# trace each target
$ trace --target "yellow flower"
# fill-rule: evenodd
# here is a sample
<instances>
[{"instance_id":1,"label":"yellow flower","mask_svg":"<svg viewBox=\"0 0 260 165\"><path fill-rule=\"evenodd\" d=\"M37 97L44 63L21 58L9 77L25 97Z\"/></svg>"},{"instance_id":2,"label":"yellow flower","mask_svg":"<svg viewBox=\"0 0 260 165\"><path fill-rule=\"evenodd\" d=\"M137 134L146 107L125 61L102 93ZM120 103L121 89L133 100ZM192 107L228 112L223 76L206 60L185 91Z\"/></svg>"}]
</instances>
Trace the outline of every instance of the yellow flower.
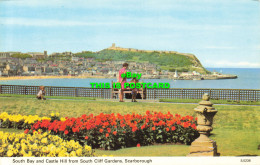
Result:
<instances>
[{"instance_id":1,"label":"yellow flower","mask_svg":"<svg viewBox=\"0 0 260 165\"><path fill-rule=\"evenodd\" d=\"M63 149L62 151L58 153L58 157L65 157L65 153L66 153Z\"/></svg>"},{"instance_id":2,"label":"yellow flower","mask_svg":"<svg viewBox=\"0 0 260 165\"><path fill-rule=\"evenodd\" d=\"M81 156L82 154L82 149L80 149L76 150L76 152L77 156Z\"/></svg>"},{"instance_id":3,"label":"yellow flower","mask_svg":"<svg viewBox=\"0 0 260 165\"><path fill-rule=\"evenodd\" d=\"M13 156L13 151L12 150L8 150L7 153L8 158L9 157Z\"/></svg>"},{"instance_id":4,"label":"yellow flower","mask_svg":"<svg viewBox=\"0 0 260 165\"><path fill-rule=\"evenodd\" d=\"M32 149L36 150L38 147L36 143L35 142L32 146Z\"/></svg>"},{"instance_id":5,"label":"yellow flower","mask_svg":"<svg viewBox=\"0 0 260 165\"><path fill-rule=\"evenodd\" d=\"M13 150L14 155L15 154L18 154L20 152L18 151L20 150L17 149Z\"/></svg>"},{"instance_id":6,"label":"yellow flower","mask_svg":"<svg viewBox=\"0 0 260 165\"><path fill-rule=\"evenodd\" d=\"M27 150L27 145L25 143L21 143L21 146L23 150Z\"/></svg>"},{"instance_id":7,"label":"yellow flower","mask_svg":"<svg viewBox=\"0 0 260 165\"><path fill-rule=\"evenodd\" d=\"M48 142L47 138L43 138L41 141L41 143L47 144Z\"/></svg>"},{"instance_id":8,"label":"yellow flower","mask_svg":"<svg viewBox=\"0 0 260 165\"><path fill-rule=\"evenodd\" d=\"M59 154L61 152L61 148L57 148L56 150L56 154Z\"/></svg>"},{"instance_id":9,"label":"yellow flower","mask_svg":"<svg viewBox=\"0 0 260 165\"><path fill-rule=\"evenodd\" d=\"M15 142L19 142L19 138L16 137L15 140Z\"/></svg>"},{"instance_id":10,"label":"yellow flower","mask_svg":"<svg viewBox=\"0 0 260 165\"><path fill-rule=\"evenodd\" d=\"M43 153L47 153L47 147L42 147L42 151Z\"/></svg>"},{"instance_id":11,"label":"yellow flower","mask_svg":"<svg viewBox=\"0 0 260 165\"><path fill-rule=\"evenodd\" d=\"M48 156L52 157L59 156L66 157L71 156L93 156L95 155L91 152L87 152L92 150L90 146L84 146L84 148L78 143L80 142L76 142L73 140L69 140L71 141L64 140L58 136L52 135L47 131L42 134L35 133L33 134L34 135L21 133L22 134L15 134L5 133L1 131L0 132L0 156L12 156L12 157L16 156L20 156L29 157L34 156L38 157L43 156ZM13 116L13 120L19 120L14 118ZM29 119L34 117L30 116ZM19 115L17 115L18 119ZM8 150L6 153L6 149Z\"/></svg>"},{"instance_id":12,"label":"yellow flower","mask_svg":"<svg viewBox=\"0 0 260 165\"><path fill-rule=\"evenodd\" d=\"M57 111L56 116L58 117L60 115Z\"/></svg>"},{"instance_id":13,"label":"yellow flower","mask_svg":"<svg viewBox=\"0 0 260 165\"><path fill-rule=\"evenodd\" d=\"M76 157L76 153L77 152L73 151L68 155L71 157Z\"/></svg>"},{"instance_id":14,"label":"yellow flower","mask_svg":"<svg viewBox=\"0 0 260 165\"><path fill-rule=\"evenodd\" d=\"M13 145L9 145L8 148L9 150L13 150Z\"/></svg>"},{"instance_id":15,"label":"yellow flower","mask_svg":"<svg viewBox=\"0 0 260 165\"><path fill-rule=\"evenodd\" d=\"M52 112L51 115L52 117L56 115Z\"/></svg>"},{"instance_id":16,"label":"yellow flower","mask_svg":"<svg viewBox=\"0 0 260 165\"><path fill-rule=\"evenodd\" d=\"M87 145L85 146L85 150L90 151L91 151L91 147Z\"/></svg>"},{"instance_id":17,"label":"yellow flower","mask_svg":"<svg viewBox=\"0 0 260 165\"><path fill-rule=\"evenodd\" d=\"M16 143L15 148L18 149L19 149L21 145L19 144L21 143Z\"/></svg>"},{"instance_id":18,"label":"yellow flower","mask_svg":"<svg viewBox=\"0 0 260 165\"><path fill-rule=\"evenodd\" d=\"M45 137L49 134L46 132L42 134L43 136L44 137Z\"/></svg>"}]
</instances>

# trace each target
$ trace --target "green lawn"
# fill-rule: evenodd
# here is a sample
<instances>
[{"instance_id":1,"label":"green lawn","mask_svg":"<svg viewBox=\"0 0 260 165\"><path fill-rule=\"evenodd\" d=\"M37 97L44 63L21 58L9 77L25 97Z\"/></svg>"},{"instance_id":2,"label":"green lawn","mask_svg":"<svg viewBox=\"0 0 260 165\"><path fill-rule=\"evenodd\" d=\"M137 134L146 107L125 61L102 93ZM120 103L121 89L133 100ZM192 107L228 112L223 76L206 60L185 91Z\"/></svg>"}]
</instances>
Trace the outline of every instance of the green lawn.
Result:
<instances>
[{"instance_id":1,"label":"green lawn","mask_svg":"<svg viewBox=\"0 0 260 165\"><path fill-rule=\"evenodd\" d=\"M139 102L135 103L129 102L119 103L121 102L84 100L80 99L76 100L50 100L42 101L34 99L15 97L0 97L0 112L6 112L14 114L17 114L47 116L52 112L60 112L62 117L76 117L85 114L93 113L95 115L101 113L118 113L125 114L133 112L143 114L146 110L155 111L160 111L166 114L169 110L172 114L178 113L182 115L195 115L193 109L198 105L190 104L158 103L149 103ZM217 141L218 151L223 156L254 155L260 155L260 150L256 150L260 144L260 130L259 126L260 116L260 106L228 105L214 105L214 107L218 109L218 112L214 119L213 129L211 138ZM157 145L151 146L129 148L113 151L96 150L96 153L100 155L129 156L186 156L189 152L189 146L183 145ZM1 130L14 132L14 129L0 129Z\"/></svg>"},{"instance_id":2,"label":"green lawn","mask_svg":"<svg viewBox=\"0 0 260 165\"><path fill-rule=\"evenodd\" d=\"M96 100L96 98L88 97L81 97L65 96L45 96L45 98L50 99L66 99L81 100ZM23 98L31 98L35 99L36 97L36 95L28 95L12 94L0 94L0 97L14 97L18 98L16 97Z\"/></svg>"},{"instance_id":3,"label":"green lawn","mask_svg":"<svg viewBox=\"0 0 260 165\"><path fill-rule=\"evenodd\" d=\"M260 104L259 100L258 102L254 101L240 101L224 100L215 100L211 99L211 102L214 104L229 104L244 105L260 105ZM159 99L159 102L165 102L180 103L197 103L201 100L199 99Z\"/></svg>"}]
</instances>

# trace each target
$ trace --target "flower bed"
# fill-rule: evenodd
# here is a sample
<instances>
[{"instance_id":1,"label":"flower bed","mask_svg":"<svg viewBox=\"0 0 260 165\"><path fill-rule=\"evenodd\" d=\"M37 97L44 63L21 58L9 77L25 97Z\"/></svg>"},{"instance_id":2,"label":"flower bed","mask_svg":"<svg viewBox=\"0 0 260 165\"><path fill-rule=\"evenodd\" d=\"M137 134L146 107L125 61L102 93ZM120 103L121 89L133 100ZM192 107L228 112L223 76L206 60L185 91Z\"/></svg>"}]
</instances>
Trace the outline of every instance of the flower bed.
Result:
<instances>
[{"instance_id":1,"label":"flower bed","mask_svg":"<svg viewBox=\"0 0 260 165\"><path fill-rule=\"evenodd\" d=\"M0 128L7 128L24 129L30 129L33 124L39 121L43 120L47 120L51 121L58 120L65 121L65 119L63 118L60 119L59 117L59 113L51 113L51 117L40 117L37 115L32 116L32 115L27 116L25 115L19 115L21 114L15 115L9 115L8 113L4 112L0 114Z\"/></svg>"},{"instance_id":2,"label":"flower bed","mask_svg":"<svg viewBox=\"0 0 260 165\"><path fill-rule=\"evenodd\" d=\"M120 114L104 114L102 113L96 116L92 114L88 115L83 115L77 118L68 118L64 121L53 120L53 122L49 120L42 120L35 123L31 128L30 133L39 129L45 131L49 131L53 134L58 135L62 138L68 140L73 140L78 141L82 144L86 144L91 146L94 148L113 149L117 149L126 147L141 146L149 145L155 143L180 143L189 144L199 136L198 132L196 130L196 120L191 116L182 117L178 114L174 115L169 112L166 115L159 112L150 113L148 110L145 115L133 114L122 115Z\"/></svg>"},{"instance_id":3,"label":"flower bed","mask_svg":"<svg viewBox=\"0 0 260 165\"><path fill-rule=\"evenodd\" d=\"M67 156L74 157L72 156L87 157L94 156L94 153L90 146L82 146L77 142L73 140L68 141L64 140L57 136L51 135L47 132L43 133L39 132L34 132L33 135L21 133L21 134L14 134L0 132L0 157L23 157L21 156L28 157L33 157L31 156L40 157L69 157Z\"/></svg>"}]
</instances>

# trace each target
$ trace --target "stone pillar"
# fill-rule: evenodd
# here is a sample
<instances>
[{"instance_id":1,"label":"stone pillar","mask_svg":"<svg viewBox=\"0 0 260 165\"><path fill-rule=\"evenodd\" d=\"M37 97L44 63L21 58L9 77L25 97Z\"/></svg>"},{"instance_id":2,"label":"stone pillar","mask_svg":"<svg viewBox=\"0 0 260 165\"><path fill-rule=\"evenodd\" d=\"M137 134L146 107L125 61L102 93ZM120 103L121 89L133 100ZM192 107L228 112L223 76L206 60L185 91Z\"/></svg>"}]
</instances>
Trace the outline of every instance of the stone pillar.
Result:
<instances>
[{"instance_id":1,"label":"stone pillar","mask_svg":"<svg viewBox=\"0 0 260 165\"><path fill-rule=\"evenodd\" d=\"M203 96L202 101L199 102L199 106L193 110L196 112L198 120L197 121L197 130L199 131L200 135L194 142L192 142L190 149L190 154L187 156L219 156L219 153L217 153L217 147L216 142L210 139L209 137L210 133L213 129L212 125L213 123L213 118L217 112L217 110L213 107L212 106L213 104L209 101L210 99L209 95L206 92Z\"/></svg>"}]
</instances>

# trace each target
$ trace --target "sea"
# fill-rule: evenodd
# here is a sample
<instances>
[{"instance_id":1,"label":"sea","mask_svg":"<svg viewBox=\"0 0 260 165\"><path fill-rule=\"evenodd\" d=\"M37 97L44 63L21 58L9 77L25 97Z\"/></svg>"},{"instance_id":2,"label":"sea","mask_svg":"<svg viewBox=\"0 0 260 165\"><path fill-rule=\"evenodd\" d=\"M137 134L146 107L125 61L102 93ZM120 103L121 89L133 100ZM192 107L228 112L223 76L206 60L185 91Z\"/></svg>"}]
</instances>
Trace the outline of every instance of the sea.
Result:
<instances>
[{"instance_id":1,"label":"sea","mask_svg":"<svg viewBox=\"0 0 260 165\"><path fill-rule=\"evenodd\" d=\"M207 88L230 89L260 89L260 68L205 68L211 71L215 71L224 74L231 74L239 76L237 79L233 79L211 80L183 80L161 79L141 79L140 82L149 83L147 82L156 83L170 83L170 88ZM61 79L39 79L17 80L0 80L0 84L15 85L41 86L39 85L47 86L52 86L73 87L91 87L90 83L111 83L111 81L116 81L116 78L88 78L84 79L80 78L72 78L74 79L66 78Z\"/></svg>"}]
</instances>

